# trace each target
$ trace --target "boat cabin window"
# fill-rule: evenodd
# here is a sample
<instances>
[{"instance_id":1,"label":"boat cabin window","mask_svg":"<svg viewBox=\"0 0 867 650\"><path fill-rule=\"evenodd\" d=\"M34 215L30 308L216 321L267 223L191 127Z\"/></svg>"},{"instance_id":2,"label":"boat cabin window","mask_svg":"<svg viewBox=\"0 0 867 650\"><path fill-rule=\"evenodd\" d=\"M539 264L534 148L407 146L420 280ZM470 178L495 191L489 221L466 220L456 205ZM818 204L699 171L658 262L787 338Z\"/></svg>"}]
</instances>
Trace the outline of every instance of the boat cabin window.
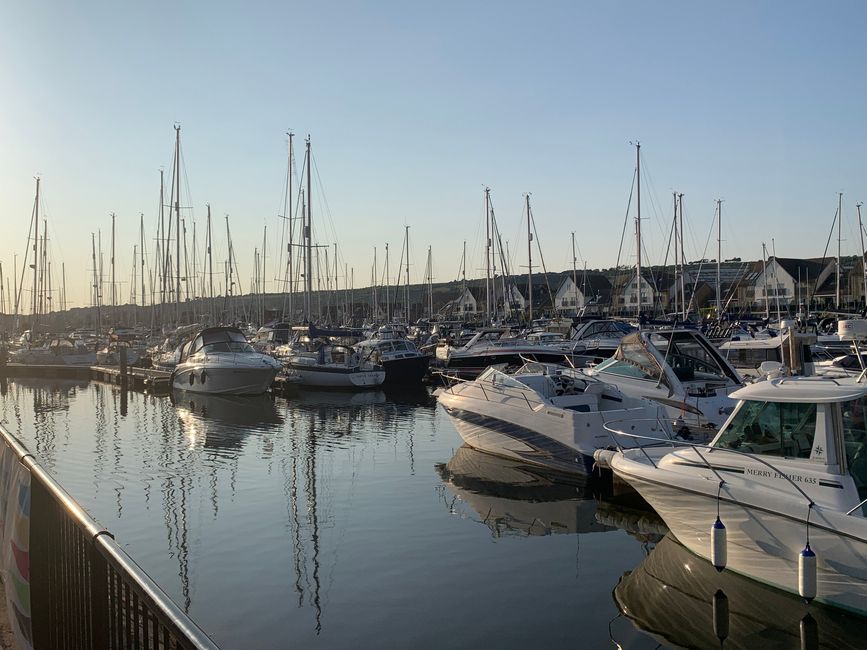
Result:
<instances>
[{"instance_id":1,"label":"boat cabin window","mask_svg":"<svg viewBox=\"0 0 867 650\"><path fill-rule=\"evenodd\" d=\"M766 361L771 361L780 362L781 358L779 345L772 348L760 348L756 347L752 348L737 348L729 349L729 359L741 366L756 368Z\"/></svg>"},{"instance_id":2,"label":"boat cabin window","mask_svg":"<svg viewBox=\"0 0 867 650\"><path fill-rule=\"evenodd\" d=\"M793 458L811 458L813 451L813 443L816 431L817 404L798 402L784 403L753 401L746 401L738 411L726 429L716 441L713 446L750 453ZM824 462L826 456L817 449L816 457Z\"/></svg>"},{"instance_id":3,"label":"boat cabin window","mask_svg":"<svg viewBox=\"0 0 867 650\"><path fill-rule=\"evenodd\" d=\"M696 339L691 337L676 337L672 340L663 341L653 340L654 344L658 346L676 375L681 381L702 380L726 380L727 376L711 353Z\"/></svg>"},{"instance_id":4,"label":"boat cabin window","mask_svg":"<svg viewBox=\"0 0 867 650\"><path fill-rule=\"evenodd\" d=\"M867 407L866 399L862 397L842 404L843 438L848 469L862 499L867 498L867 424L865 414Z\"/></svg>"}]
</instances>

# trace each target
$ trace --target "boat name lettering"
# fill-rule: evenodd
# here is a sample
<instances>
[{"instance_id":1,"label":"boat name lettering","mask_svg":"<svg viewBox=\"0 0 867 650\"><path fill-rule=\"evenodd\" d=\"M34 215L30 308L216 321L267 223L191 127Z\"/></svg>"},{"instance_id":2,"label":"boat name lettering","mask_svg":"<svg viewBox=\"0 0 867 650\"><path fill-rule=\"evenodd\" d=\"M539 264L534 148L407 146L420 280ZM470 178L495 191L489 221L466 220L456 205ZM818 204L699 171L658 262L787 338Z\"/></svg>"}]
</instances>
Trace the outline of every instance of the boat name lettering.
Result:
<instances>
[{"instance_id":1,"label":"boat name lettering","mask_svg":"<svg viewBox=\"0 0 867 650\"><path fill-rule=\"evenodd\" d=\"M815 477L805 476L794 474L785 474L771 470L747 468L745 470L747 475L753 476L774 478L775 479L786 478L794 482L798 482L810 484L817 484L819 480Z\"/></svg>"}]
</instances>

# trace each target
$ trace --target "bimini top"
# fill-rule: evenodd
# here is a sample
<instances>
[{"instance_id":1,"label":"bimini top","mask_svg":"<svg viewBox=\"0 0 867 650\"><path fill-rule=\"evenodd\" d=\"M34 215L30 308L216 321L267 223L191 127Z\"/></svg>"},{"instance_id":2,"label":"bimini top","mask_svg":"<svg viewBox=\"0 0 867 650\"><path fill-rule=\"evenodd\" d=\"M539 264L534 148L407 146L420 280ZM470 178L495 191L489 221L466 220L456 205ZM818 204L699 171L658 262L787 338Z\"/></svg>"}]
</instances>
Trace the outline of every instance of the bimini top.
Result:
<instances>
[{"instance_id":1,"label":"bimini top","mask_svg":"<svg viewBox=\"0 0 867 650\"><path fill-rule=\"evenodd\" d=\"M731 393L730 397L741 400L776 402L796 402L821 403L840 402L854 400L867 394L867 383L857 383L854 378L842 378L836 379L821 377L785 377L756 382Z\"/></svg>"}]
</instances>

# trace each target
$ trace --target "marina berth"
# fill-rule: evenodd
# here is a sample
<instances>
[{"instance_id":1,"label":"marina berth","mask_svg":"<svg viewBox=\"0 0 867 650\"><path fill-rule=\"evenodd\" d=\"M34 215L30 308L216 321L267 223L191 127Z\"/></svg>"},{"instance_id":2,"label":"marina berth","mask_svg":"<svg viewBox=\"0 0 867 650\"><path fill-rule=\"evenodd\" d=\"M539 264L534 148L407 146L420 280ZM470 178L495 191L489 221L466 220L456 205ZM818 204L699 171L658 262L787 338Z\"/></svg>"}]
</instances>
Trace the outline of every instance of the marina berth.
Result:
<instances>
[{"instance_id":1,"label":"marina berth","mask_svg":"<svg viewBox=\"0 0 867 650\"><path fill-rule=\"evenodd\" d=\"M579 374L571 369L533 363L510 375L494 367L487 368L475 381L460 381L438 391L438 400L466 444L478 450L567 474L586 474L591 472L594 450L611 445L611 438L603 426L606 422L627 421L631 430L648 436L667 438L672 435L664 409L659 404L623 394L617 387Z\"/></svg>"},{"instance_id":2,"label":"marina berth","mask_svg":"<svg viewBox=\"0 0 867 650\"><path fill-rule=\"evenodd\" d=\"M231 395L258 395L267 391L281 367L280 363L270 356L256 352L250 345L242 331L234 327L215 327L202 330L183 347L180 358L171 375L171 384L174 389L197 393L207 393Z\"/></svg>"},{"instance_id":3,"label":"marina berth","mask_svg":"<svg viewBox=\"0 0 867 650\"><path fill-rule=\"evenodd\" d=\"M678 541L698 556L708 559L719 570L728 569L802 597L867 615L867 571L863 562L867 552L867 425L865 419L867 384L852 380L817 377L786 377L754 383L731 394L739 403L727 422L709 446L673 441L641 440L642 446L597 452L596 458L637 491L656 510ZM614 425L616 440L637 441L634 435Z\"/></svg>"}]
</instances>

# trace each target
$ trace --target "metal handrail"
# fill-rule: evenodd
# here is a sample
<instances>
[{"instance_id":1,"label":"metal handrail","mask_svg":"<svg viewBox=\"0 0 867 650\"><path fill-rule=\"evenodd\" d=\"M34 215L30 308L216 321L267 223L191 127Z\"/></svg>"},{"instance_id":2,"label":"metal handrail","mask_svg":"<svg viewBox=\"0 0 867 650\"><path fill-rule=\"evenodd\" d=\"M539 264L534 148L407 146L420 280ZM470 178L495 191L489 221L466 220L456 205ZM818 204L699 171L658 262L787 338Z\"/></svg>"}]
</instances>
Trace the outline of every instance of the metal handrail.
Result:
<instances>
[{"instance_id":1,"label":"metal handrail","mask_svg":"<svg viewBox=\"0 0 867 650\"><path fill-rule=\"evenodd\" d=\"M96 620L109 621L111 614L120 619L119 628L116 620L112 634L126 637L126 644L120 639L120 645L127 647L145 647L138 641L142 633L147 643L150 625L154 624L153 647L168 647L168 641L173 638L177 647L217 650L217 646L116 542L112 534L86 512L66 490L45 470L39 462L13 434L0 425L0 438L17 457L30 474L32 502L30 511L31 531L30 561L31 565L31 603L41 598L54 605L53 599L63 598L63 587L54 591L46 585L35 583L40 579L51 581L53 576L63 573L64 567L54 565L63 561L61 547L51 547L57 536L51 529L52 522L44 519L50 516L51 502L65 515L62 526L72 525L91 546L89 571L83 571L81 554L70 560L82 573L91 575L90 587L85 583L80 593L73 595L89 601L81 605L93 615L92 639L107 638L108 630L97 626ZM32 621L34 636L50 639L62 638L73 644L87 643L87 638L67 638L69 630L81 625L82 611L76 610L64 618L62 607L57 607L57 612L41 611L38 606L33 608ZM107 578L106 565L93 565L100 558L122 578L118 588L124 591L130 602L121 602L104 597L112 587ZM41 629L40 622L44 625L55 624L59 629ZM150 608L144 612L140 611L142 603ZM43 511L37 505L50 507ZM113 613L104 611L111 606Z\"/></svg>"},{"instance_id":2,"label":"metal handrail","mask_svg":"<svg viewBox=\"0 0 867 650\"><path fill-rule=\"evenodd\" d=\"M816 505L813 499L781 470L769 462L755 454L722 447L715 447L708 445L693 443L683 440L672 439L664 440L617 430L609 426L626 420L616 420L609 422L603 423L603 427L611 434L618 436L623 436L639 440L650 440L660 443L667 444L674 448L678 446L693 448L708 468L724 483L724 480L706 458L701 454L700 449L704 449L712 452L717 451L745 457L758 462L767 467L782 477L798 492L807 500L810 506ZM625 449L641 449L653 466L657 468L656 464L640 443L637 447ZM613 439L620 452L624 453L624 448ZM632 423L636 420L628 420Z\"/></svg>"}]
</instances>

